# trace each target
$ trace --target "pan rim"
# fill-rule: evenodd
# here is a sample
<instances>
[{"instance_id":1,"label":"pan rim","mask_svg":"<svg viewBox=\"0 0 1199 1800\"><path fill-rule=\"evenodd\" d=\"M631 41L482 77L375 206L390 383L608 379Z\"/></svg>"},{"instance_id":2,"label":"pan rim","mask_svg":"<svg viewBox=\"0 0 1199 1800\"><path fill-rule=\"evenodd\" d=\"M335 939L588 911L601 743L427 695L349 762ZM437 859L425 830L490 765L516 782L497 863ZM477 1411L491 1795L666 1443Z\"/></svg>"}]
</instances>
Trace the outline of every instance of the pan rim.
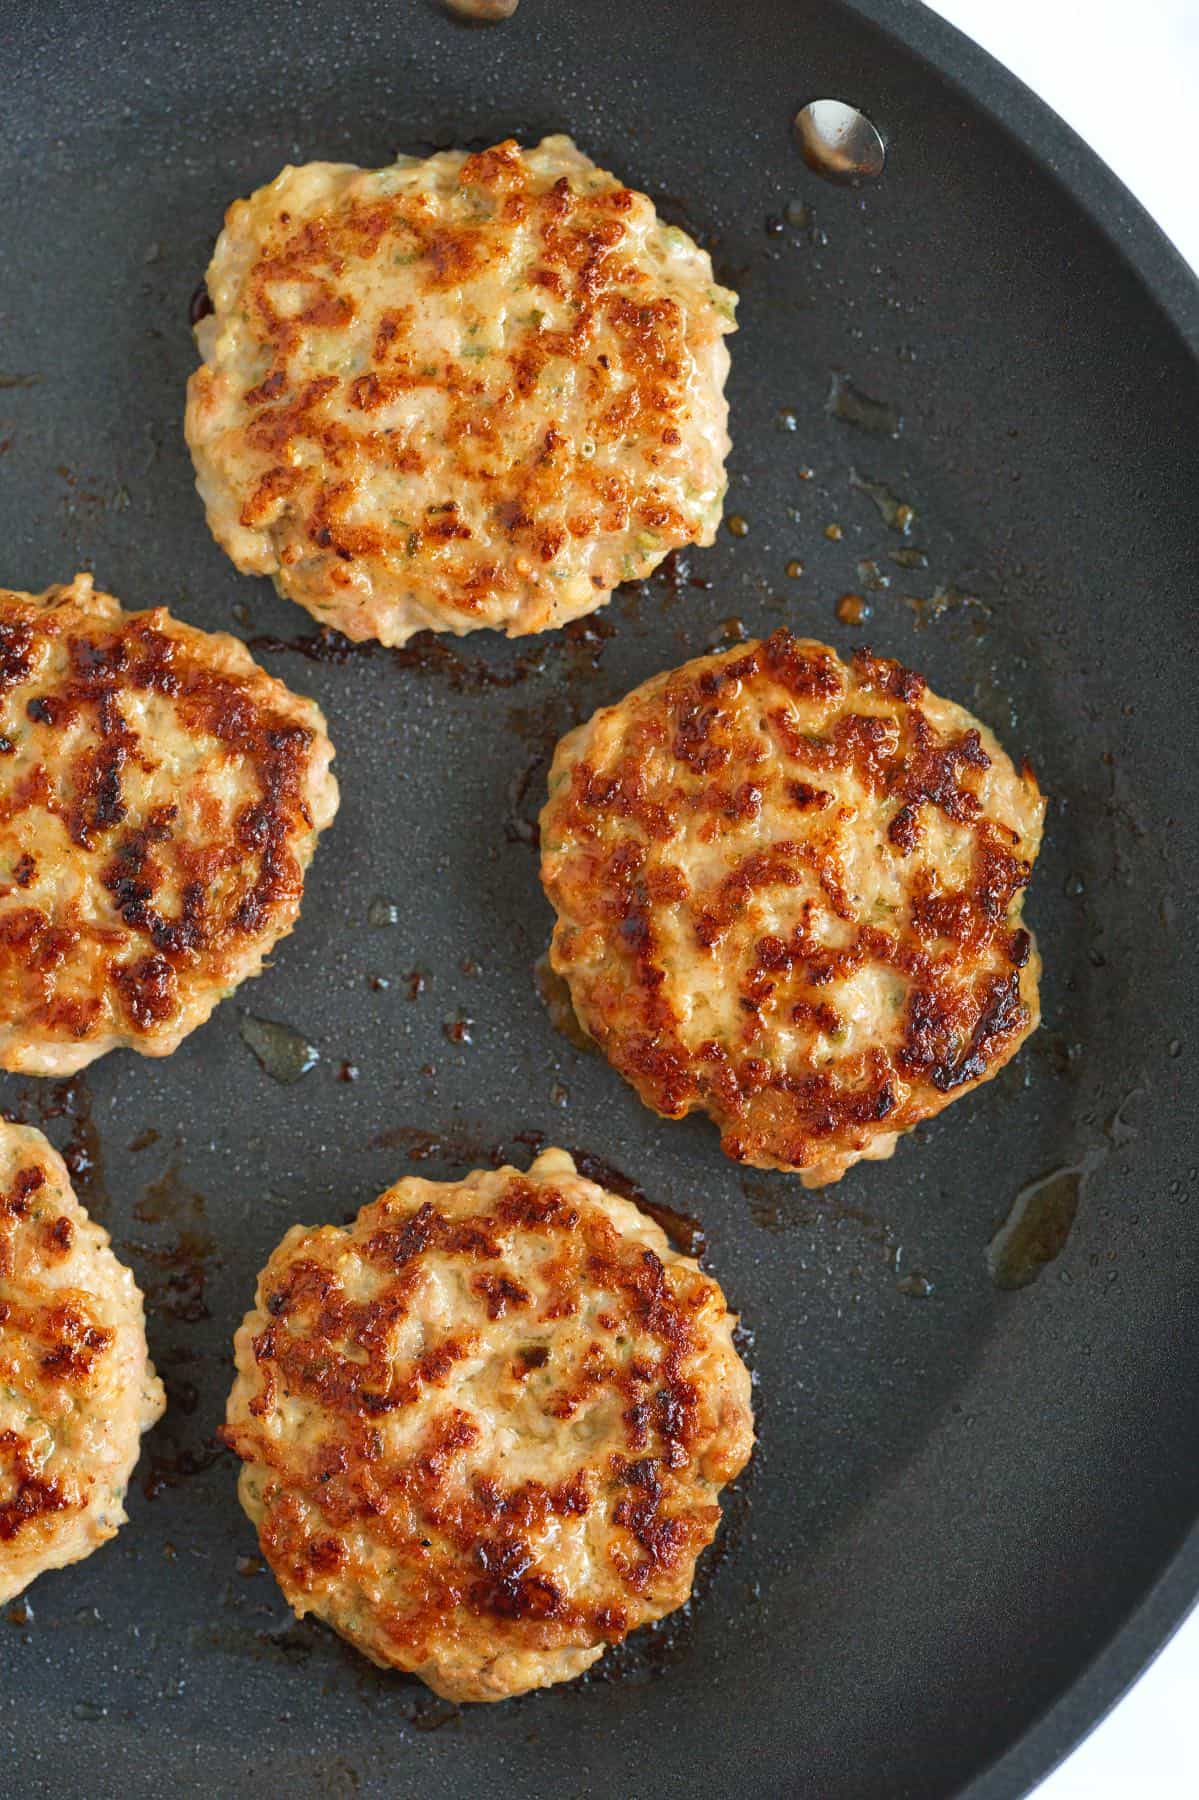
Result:
<instances>
[{"instance_id":1,"label":"pan rim","mask_svg":"<svg viewBox=\"0 0 1199 1800\"><path fill-rule=\"evenodd\" d=\"M919 0L838 0L841 7L920 60L1007 133L1070 198L1157 305L1191 358L1199 365L1199 277L1135 195L1054 109L986 50ZM1154 1583L1068 1687L1008 1748L968 1779L956 1800L1025 1800L1101 1724L1155 1661L1199 1603L1199 1515Z\"/></svg>"},{"instance_id":2,"label":"pan rim","mask_svg":"<svg viewBox=\"0 0 1199 1800\"><path fill-rule=\"evenodd\" d=\"M986 50L920 0L837 0L838 5L894 42L899 49L924 61L949 87L955 87L1035 160L1040 170L1065 191L1156 302L1193 359L1199 362L1199 275L1124 182L1065 120L1045 101Z\"/></svg>"}]
</instances>

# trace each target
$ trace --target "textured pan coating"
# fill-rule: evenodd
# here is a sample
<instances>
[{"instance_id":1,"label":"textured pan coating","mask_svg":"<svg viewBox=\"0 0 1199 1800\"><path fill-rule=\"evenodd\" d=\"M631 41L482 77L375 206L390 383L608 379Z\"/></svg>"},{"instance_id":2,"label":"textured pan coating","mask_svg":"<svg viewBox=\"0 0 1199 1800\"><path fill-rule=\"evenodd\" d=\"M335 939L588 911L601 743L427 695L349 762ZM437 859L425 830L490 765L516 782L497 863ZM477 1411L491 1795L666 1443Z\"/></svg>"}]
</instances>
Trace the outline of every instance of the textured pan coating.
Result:
<instances>
[{"instance_id":1,"label":"textured pan coating","mask_svg":"<svg viewBox=\"0 0 1199 1800\"><path fill-rule=\"evenodd\" d=\"M37 597L0 589L0 1068L43 1074L70 1074L112 1048L127 1045L149 1055L168 1055L242 980L261 971L264 956L298 917L304 875L318 836L336 812L337 788L329 769L332 752L319 709L261 670L236 638L190 629L161 609L130 614L84 576Z\"/></svg>"},{"instance_id":2,"label":"textured pan coating","mask_svg":"<svg viewBox=\"0 0 1199 1800\"><path fill-rule=\"evenodd\" d=\"M557 748L541 823L543 884L557 912L551 965L567 980L578 1017L647 1104L669 1118L704 1109L720 1126L724 1151L739 1162L798 1170L810 1187L837 1180L855 1160L889 1156L899 1135L996 1073L1038 1023L1038 957L1020 911L1042 830L1044 804L1030 771L1017 772L988 730L899 664L861 651L848 667L826 646L778 631L765 641L691 662L648 682L568 735Z\"/></svg>"},{"instance_id":3,"label":"textured pan coating","mask_svg":"<svg viewBox=\"0 0 1199 1800\"><path fill-rule=\"evenodd\" d=\"M90 1220L74 1196L63 1161L39 1131L0 1120L0 1604L15 1596L43 1571L80 1560L113 1536L125 1519L122 1502L144 1433L164 1411L164 1394L147 1354L142 1299L131 1274L112 1253L107 1233Z\"/></svg>"},{"instance_id":4,"label":"textured pan coating","mask_svg":"<svg viewBox=\"0 0 1199 1800\"><path fill-rule=\"evenodd\" d=\"M375 170L322 162L284 170L273 183L231 207L207 276L214 312L196 327L204 364L191 378L185 426L212 532L242 571L273 575L279 590L349 636L400 644L423 626L461 634L485 625L523 636L599 608L621 581L646 576L674 546L713 541L725 485L727 348L736 296L714 284L710 260L680 229L661 225L650 201L599 169L561 135L525 152L510 140L482 153L448 152Z\"/></svg>"},{"instance_id":5,"label":"textured pan coating","mask_svg":"<svg viewBox=\"0 0 1199 1800\"><path fill-rule=\"evenodd\" d=\"M375 1662L414 1671L440 1694L458 1700L494 1700L575 1677L635 1627L675 1609L689 1597L696 1557L718 1529L718 1492L747 1462L753 1439L749 1376L733 1345L734 1320L716 1283L669 1247L661 1228L631 1204L579 1176L566 1152L544 1151L525 1176L510 1167L442 1185L408 1177L362 1210L348 1229L293 1227L260 1276L256 1303L234 1340L238 1370L223 1436L245 1462L239 1494L292 1607L324 1618Z\"/></svg>"}]
</instances>

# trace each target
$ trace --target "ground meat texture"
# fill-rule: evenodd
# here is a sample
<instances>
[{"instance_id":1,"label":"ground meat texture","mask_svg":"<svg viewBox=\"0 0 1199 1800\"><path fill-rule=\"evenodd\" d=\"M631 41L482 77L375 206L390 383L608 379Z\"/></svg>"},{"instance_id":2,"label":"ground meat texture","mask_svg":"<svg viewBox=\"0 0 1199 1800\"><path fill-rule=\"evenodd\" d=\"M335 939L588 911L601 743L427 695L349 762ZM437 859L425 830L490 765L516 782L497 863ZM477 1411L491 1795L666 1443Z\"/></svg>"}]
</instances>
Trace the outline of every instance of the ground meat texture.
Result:
<instances>
[{"instance_id":1,"label":"ground meat texture","mask_svg":"<svg viewBox=\"0 0 1199 1800\"><path fill-rule=\"evenodd\" d=\"M183 626L162 609L130 614L83 575L38 597L0 589L0 1068L43 1074L68 1074L122 1044L150 1055L168 1054L244 979L259 972L265 956L298 918L305 868L338 803L321 711L260 670L239 640Z\"/></svg>"},{"instance_id":2,"label":"ground meat texture","mask_svg":"<svg viewBox=\"0 0 1199 1800\"><path fill-rule=\"evenodd\" d=\"M144 1433L157 1419L165 1406L163 1392L147 1354L142 1299L130 1273L112 1254L107 1233L93 1223L75 1198L62 1160L39 1131L0 1121L0 1604L10 1600L42 1572L80 1560L114 1535L125 1519L122 1502Z\"/></svg>"},{"instance_id":3,"label":"ground meat texture","mask_svg":"<svg viewBox=\"0 0 1199 1800\"><path fill-rule=\"evenodd\" d=\"M411 1671L451 1700L494 1700L575 1677L635 1627L677 1608L689 1597L696 1558L718 1529L720 1490L747 1462L753 1439L749 1376L733 1345L734 1320L715 1281L670 1248L660 1227L629 1202L582 1178L564 1151L545 1151L525 1175L509 1167L445 1185L408 1177L362 1210L348 1229L293 1227L260 1275L255 1305L234 1339L238 1375L229 1403L224 1439L244 1460L239 1492L272 1568L294 1610L321 1616L375 1662Z\"/></svg>"},{"instance_id":4,"label":"ground meat texture","mask_svg":"<svg viewBox=\"0 0 1199 1800\"><path fill-rule=\"evenodd\" d=\"M583 1025L650 1107L669 1119L702 1109L720 1126L724 1151L739 1162L798 1171L809 1187L837 1180L856 1160L889 1156L899 1135L996 1073L1037 1025L1039 958L1020 914L1042 831L1044 802L1028 766L1017 770L989 731L961 708L930 693L920 675L863 650L847 666L829 647L778 630L767 640L696 660L650 681L569 734L557 748L541 823L542 881L557 914L550 955Z\"/></svg>"},{"instance_id":5,"label":"ground meat texture","mask_svg":"<svg viewBox=\"0 0 1199 1800\"><path fill-rule=\"evenodd\" d=\"M350 637L400 644L423 626L460 634L488 625L519 636L559 625L603 605L619 582L645 577L675 546L712 542L719 521L729 439L724 391L735 296L714 283L710 260L681 230L661 224L650 201L593 164L565 137L553 136L528 151L509 140L477 155L455 150L373 171L326 162L285 169L273 183L231 207L206 278L213 309L196 324L203 364L189 383L186 429L211 530L242 571L271 575L280 591Z\"/></svg>"}]
</instances>

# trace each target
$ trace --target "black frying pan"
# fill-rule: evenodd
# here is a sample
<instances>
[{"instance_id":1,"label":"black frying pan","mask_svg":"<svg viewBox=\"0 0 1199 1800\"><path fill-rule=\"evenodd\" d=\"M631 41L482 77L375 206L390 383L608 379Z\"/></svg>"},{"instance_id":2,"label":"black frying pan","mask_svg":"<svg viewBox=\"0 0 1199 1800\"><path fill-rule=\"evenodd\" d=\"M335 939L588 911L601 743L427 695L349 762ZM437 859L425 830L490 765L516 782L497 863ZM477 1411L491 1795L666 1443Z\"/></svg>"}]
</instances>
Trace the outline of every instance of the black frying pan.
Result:
<instances>
[{"instance_id":1,"label":"black frying pan","mask_svg":"<svg viewBox=\"0 0 1199 1800\"><path fill-rule=\"evenodd\" d=\"M83 1566L40 1580L0 1634L0 1786L19 1794L721 1795L998 1800L1024 1791L1114 1699L1188 1608L1199 1580L1199 1456L1193 771L1199 310L1193 280L1127 195L1059 123L976 49L905 1L526 0L510 25L469 30L425 0L161 7L117 1L4 8L5 122L0 144L0 580L35 589L87 565L132 606L165 600L193 623L269 640L267 665L322 700L338 746L344 808L314 867L301 925L270 971L162 1065L114 1055L71 1085L4 1080L0 1098L70 1145L80 1187L148 1288L152 1347L173 1402L147 1449L123 1535ZM295 159L389 160L393 151L566 129L708 243L743 300L734 353L731 505L751 527L614 602L595 622L542 641L312 656L308 617L235 573L207 537L181 436L188 303L226 205ZM408 1168L445 1176L505 1152L524 1160L541 1135L599 1156L706 1227L709 1259L753 1332L762 1439L689 1616L641 1637L576 1686L462 1714L367 1665L320 1627L291 1625L234 1500L234 1468L212 1444L230 1374L228 1344L267 1251L291 1221L343 1217ZM914 663L1034 761L1054 804L1028 911L1046 954L1045 1028L1002 1077L875 1166L820 1196L723 1162L709 1126L656 1121L610 1071L553 1032L530 975L549 930L528 835L554 736L651 673L704 648L728 617L873 645ZM993 1286L984 1250L1023 1187L1061 1168L1086 1170L1074 1230L1036 1282L1016 1293ZM821 95L856 101L891 144L883 181L858 191L824 185L801 164L788 128L798 104ZM274 1084L239 1037L241 1007L311 1038L322 1060L293 1087ZM898 437L867 431L825 410L833 370L903 416ZM891 578L863 631L833 617L872 560ZM911 538L896 536L851 471L916 506ZM375 896L396 903L396 926L368 924ZM444 1033L460 1011L474 1020L468 1043Z\"/></svg>"}]
</instances>

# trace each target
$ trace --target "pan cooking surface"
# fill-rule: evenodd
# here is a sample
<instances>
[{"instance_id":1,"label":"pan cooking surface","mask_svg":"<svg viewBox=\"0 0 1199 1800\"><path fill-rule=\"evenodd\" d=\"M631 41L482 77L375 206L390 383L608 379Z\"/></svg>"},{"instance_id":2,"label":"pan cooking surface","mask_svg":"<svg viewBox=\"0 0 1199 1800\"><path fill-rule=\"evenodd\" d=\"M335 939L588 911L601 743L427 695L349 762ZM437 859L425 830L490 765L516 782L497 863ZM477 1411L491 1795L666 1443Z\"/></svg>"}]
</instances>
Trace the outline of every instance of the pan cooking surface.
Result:
<instances>
[{"instance_id":1,"label":"pan cooking surface","mask_svg":"<svg viewBox=\"0 0 1199 1800\"><path fill-rule=\"evenodd\" d=\"M147 1290L151 1347L172 1401L135 1478L129 1527L87 1564L40 1580L0 1623L0 1735L22 1792L314 1793L685 1793L800 1794L838 1800L1016 1792L1079 1732L1186 1602L1183 1575L1111 1672L1000 1770L983 1775L1082 1674L1160 1576L1194 1522L1199 1491L1195 989L1189 922L1196 835L1190 735L1199 378L1175 326L1084 209L979 102L847 8L762 1L753 8L528 0L508 25L472 30L424 0L342 9L308 3L213 9L27 7L8 33L11 81L0 202L0 496L6 585L37 589L87 566L130 607L165 602L192 623L254 639L264 665L322 703L337 747L343 809L316 856L300 925L270 969L163 1064L112 1055L70 1086L4 1077L0 1101L72 1149L79 1189ZM208 537L181 435L190 299L226 206L293 160L327 157L376 165L408 150L565 130L699 237L743 300L733 352L730 512L747 525L558 635L312 654L313 621L231 567ZM458 1710L368 1665L320 1626L291 1624L235 1500L233 1460L212 1441L231 1376L229 1343L268 1251L292 1221L341 1220L405 1171L445 1178L505 1154L523 1164L543 1140L590 1153L704 1226L708 1259L750 1332L761 1440L687 1616L637 1638L583 1682L496 1708ZM905 658L1032 760L1053 804L1027 911L1045 953L1044 1029L994 1084L824 1194L725 1162L706 1122L658 1122L610 1070L554 1030L532 975L550 930L532 840L549 751L561 731L669 663L776 625ZM859 191L820 183L789 135L797 106L820 95L860 104L890 142L883 180ZM1030 1286L997 1288L985 1251L1023 1189L1063 1170L1037 1203L1066 1243ZM293 1030L318 1056L290 1085L272 1079L248 1046L246 1014ZM1159 291L1184 292L1146 228L1112 221L1159 259ZM1110 199L1117 192L1081 159L1066 174ZM857 627L836 614L845 594L870 607Z\"/></svg>"}]
</instances>

